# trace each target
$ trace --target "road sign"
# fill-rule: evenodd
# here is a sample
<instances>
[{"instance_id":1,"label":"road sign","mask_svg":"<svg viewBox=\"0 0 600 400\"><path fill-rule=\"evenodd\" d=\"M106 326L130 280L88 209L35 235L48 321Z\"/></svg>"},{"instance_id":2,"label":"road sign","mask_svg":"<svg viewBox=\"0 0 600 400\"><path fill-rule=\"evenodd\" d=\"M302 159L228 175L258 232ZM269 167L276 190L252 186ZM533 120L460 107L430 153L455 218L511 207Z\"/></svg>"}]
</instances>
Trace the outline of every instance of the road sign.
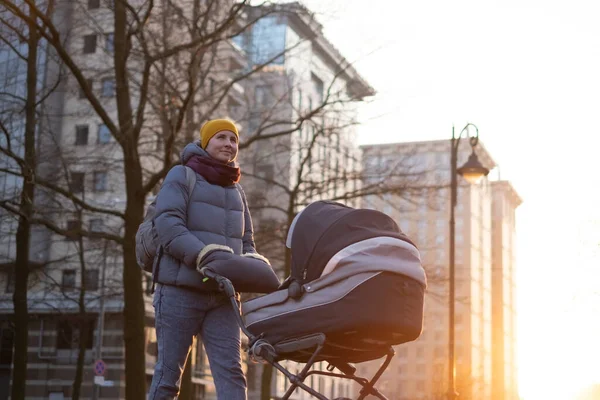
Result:
<instances>
[{"instance_id":1,"label":"road sign","mask_svg":"<svg viewBox=\"0 0 600 400\"><path fill-rule=\"evenodd\" d=\"M100 359L96 361L94 365L94 372L96 376L104 376L104 375L106 371L106 365L103 360Z\"/></svg>"}]
</instances>

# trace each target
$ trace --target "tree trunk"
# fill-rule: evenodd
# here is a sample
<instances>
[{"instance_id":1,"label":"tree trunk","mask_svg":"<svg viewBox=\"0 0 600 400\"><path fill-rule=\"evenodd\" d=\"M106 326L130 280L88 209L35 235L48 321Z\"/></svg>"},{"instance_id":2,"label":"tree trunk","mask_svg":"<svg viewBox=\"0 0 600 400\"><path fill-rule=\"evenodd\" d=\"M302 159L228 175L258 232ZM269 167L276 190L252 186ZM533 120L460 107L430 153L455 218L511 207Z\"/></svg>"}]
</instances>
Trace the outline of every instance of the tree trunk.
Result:
<instances>
[{"instance_id":1,"label":"tree trunk","mask_svg":"<svg viewBox=\"0 0 600 400\"><path fill-rule=\"evenodd\" d=\"M263 364L263 369L261 377L261 400L271 400L271 383L273 372L273 366L270 364Z\"/></svg>"},{"instance_id":2,"label":"tree trunk","mask_svg":"<svg viewBox=\"0 0 600 400\"><path fill-rule=\"evenodd\" d=\"M142 168L138 151L138 139L134 130L135 121L129 87L128 59L132 45L130 36L126 2L114 1L114 65L116 88L116 100L119 126L123 139L121 145L123 150L127 201L125 214L123 254L124 319L125 365L125 396L127 400L138 400L146 398L145 331L145 311L142 284L142 273L137 263L135 252L135 236L139 225L143 220L144 204Z\"/></svg>"},{"instance_id":3,"label":"tree trunk","mask_svg":"<svg viewBox=\"0 0 600 400\"><path fill-rule=\"evenodd\" d=\"M81 396L81 387L83 379L83 369L85 360L85 356L90 322L86 316L85 310L80 313L78 324L79 336L79 342L78 355L76 365L75 377L72 386L72 400L78 400Z\"/></svg>"},{"instance_id":4,"label":"tree trunk","mask_svg":"<svg viewBox=\"0 0 600 400\"><path fill-rule=\"evenodd\" d=\"M135 254L135 235L139 223L129 220L126 224L125 232L123 280L124 284L124 331L125 353L126 399L142 399L146 397L145 351L144 346L145 340L145 311L141 278L141 271L137 264ZM143 211L143 205L138 208Z\"/></svg>"},{"instance_id":5,"label":"tree trunk","mask_svg":"<svg viewBox=\"0 0 600 400\"><path fill-rule=\"evenodd\" d=\"M29 270L29 256L31 224L30 219L33 212L33 206L34 188L33 177L35 165L35 147L37 84L37 56L38 36L34 21L29 24L27 72L27 94L25 108L25 149L23 173L24 178L20 201L20 214L16 237L15 284L15 290L13 296L15 330L13 374L12 378L11 399L16 400L25 399L27 359L28 321L27 289ZM34 6L30 6L30 14L34 14Z\"/></svg>"},{"instance_id":6,"label":"tree trunk","mask_svg":"<svg viewBox=\"0 0 600 400\"><path fill-rule=\"evenodd\" d=\"M88 334L88 323L85 305L85 295L86 291L85 282L85 270L86 272L85 256L83 244L83 239L81 235L78 236L78 251L80 266L81 286L78 300L79 312L78 324L79 336L79 342L78 355L76 365L75 377L72 386L72 400L79 400L81 393L81 386L83 378L83 371ZM82 223L82 214L79 210L78 220Z\"/></svg>"},{"instance_id":7,"label":"tree trunk","mask_svg":"<svg viewBox=\"0 0 600 400\"><path fill-rule=\"evenodd\" d=\"M135 253L135 235L139 225L143 221L144 203L144 197L139 195L142 191L141 183L142 179L141 166L134 155L126 154L125 161L127 200L123 252L124 317L125 364L126 386L126 399L131 400L144 399L146 395L145 350L145 309L143 295L141 270L137 264Z\"/></svg>"}]
</instances>

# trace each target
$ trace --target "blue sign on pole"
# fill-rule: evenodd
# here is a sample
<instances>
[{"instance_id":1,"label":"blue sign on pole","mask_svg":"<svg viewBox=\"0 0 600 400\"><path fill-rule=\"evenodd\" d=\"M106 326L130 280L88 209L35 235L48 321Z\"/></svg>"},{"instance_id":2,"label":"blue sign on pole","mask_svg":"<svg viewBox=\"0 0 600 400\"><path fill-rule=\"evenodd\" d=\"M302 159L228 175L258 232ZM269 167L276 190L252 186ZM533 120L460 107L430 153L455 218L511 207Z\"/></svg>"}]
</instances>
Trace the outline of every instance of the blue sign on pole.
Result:
<instances>
[{"instance_id":1,"label":"blue sign on pole","mask_svg":"<svg viewBox=\"0 0 600 400\"><path fill-rule=\"evenodd\" d=\"M96 376L104 376L106 369L106 365L102 359L96 361L94 367L94 371Z\"/></svg>"}]
</instances>

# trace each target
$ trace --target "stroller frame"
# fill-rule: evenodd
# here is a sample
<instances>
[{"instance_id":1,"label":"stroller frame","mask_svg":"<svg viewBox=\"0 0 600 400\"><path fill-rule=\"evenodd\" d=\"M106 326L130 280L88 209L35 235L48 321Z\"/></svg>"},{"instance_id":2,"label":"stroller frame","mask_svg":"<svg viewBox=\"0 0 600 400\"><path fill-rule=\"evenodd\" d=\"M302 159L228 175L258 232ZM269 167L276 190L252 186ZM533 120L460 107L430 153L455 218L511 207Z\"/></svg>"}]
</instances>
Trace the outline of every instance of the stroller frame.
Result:
<instances>
[{"instance_id":1,"label":"stroller frame","mask_svg":"<svg viewBox=\"0 0 600 400\"><path fill-rule=\"evenodd\" d=\"M321 375L353 380L363 387L357 400L363 400L368 395L372 395L381 400L390 400L374 387L377 382L390 363L395 353L394 349L390 345L383 362L371 379L355 376L356 368L345 362L334 362L327 360L329 364L326 371L311 370L312 366L316 363L326 341L326 336L322 333L317 333L285 341L274 345L263 339L249 332L242 318L241 311L241 305L238 299L233 285L229 279L214 272L207 266L200 271L203 275L216 281L220 291L224 292L229 299L233 307L236 320L242 331L248 337L249 343L248 353L250 357L260 362L267 362L283 374L290 382L290 386L280 400L288 400L298 387L320 400L351 400L346 398L329 399L303 382L309 375ZM292 374L278 360L285 360L285 354L294 351L303 351L310 356L303 369L297 374ZM341 374L333 372L334 368L341 370ZM315 350L309 351L312 347Z\"/></svg>"}]
</instances>

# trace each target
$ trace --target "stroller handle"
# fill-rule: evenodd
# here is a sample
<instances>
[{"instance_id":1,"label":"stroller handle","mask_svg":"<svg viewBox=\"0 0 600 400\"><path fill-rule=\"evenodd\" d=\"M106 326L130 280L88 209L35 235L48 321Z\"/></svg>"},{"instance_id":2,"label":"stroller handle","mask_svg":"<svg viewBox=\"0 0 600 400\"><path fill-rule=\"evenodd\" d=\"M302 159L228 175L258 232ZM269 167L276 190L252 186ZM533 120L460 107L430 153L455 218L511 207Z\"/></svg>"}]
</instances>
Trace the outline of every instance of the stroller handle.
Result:
<instances>
[{"instance_id":1,"label":"stroller handle","mask_svg":"<svg viewBox=\"0 0 600 400\"><path fill-rule=\"evenodd\" d=\"M234 287L231 281L227 278L218 274L208 267L202 267L199 272L204 276L208 278L213 279L217 282L220 291L224 292L230 300L231 303L234 309L234 314L240 328L248 338L251 346L258 338L249 332L242 319L240 305L238 301Z\"/></svg>"},{"instance_id":2,"label":"stroller handle","mask_svg":"<svg viewBox=\"0 0 600 400\"><path fill-rule=\"evenodd\" d=\"M235 290L231 281L227 278L216 273L208 267L204 267L200 269L200 273L206 277L215 280L219 286L219 290L223 291L229 297L235 297Z\"/></svg>"}]
</instances>

